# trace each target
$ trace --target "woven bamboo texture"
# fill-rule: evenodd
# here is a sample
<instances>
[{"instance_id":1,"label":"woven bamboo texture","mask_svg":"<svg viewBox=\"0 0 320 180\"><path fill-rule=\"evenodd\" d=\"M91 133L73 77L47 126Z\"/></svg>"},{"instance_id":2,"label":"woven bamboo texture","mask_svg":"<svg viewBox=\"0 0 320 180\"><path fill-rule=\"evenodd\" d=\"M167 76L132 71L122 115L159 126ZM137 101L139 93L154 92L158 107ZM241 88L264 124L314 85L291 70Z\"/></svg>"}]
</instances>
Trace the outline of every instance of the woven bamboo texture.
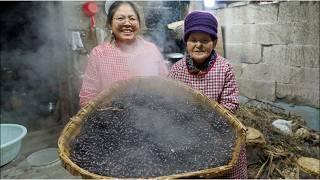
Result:
<instances>
[{"instance_id":1,"label":"woven bamboo texture","mask_svg":"<svg viewBox=\"0 0 320 180\"><path fill-rule=\"evenodd\" d=\"M108 177L94 174L80 167L69 159L70 153L70 143L80 132L83 122L90 113L94 112L98 105L103 104L111 103L114 97L118 95L123 90L136 88L140 89L141 88L151 91L157 92L162 91L168 91L165 93L172 93L176 96L194 96L195 99L210 107L220 114L233 128L237 136L237 137L233 151L231 161L227 164L223 166L202 170L165 176L157 177L157 179L184 178L193 178L197 177L204 178L210 178L222 176L234 166L238 158L240 151L240 146L245 143L246 133L246 128L235 116L216 102L211 100L199 91L197 91L182 83L177 81L156 77L137 77L127 80L119 81L99 94L94 100L90 102L84 107L74 116L70 120L66 125L60 135L58 142L59 152L59 156L65 169L67 169L72 175L79 176L79 175L85 178L104 179L109 178L116 178L114 177Z\"/></svg>"}]
</instances>

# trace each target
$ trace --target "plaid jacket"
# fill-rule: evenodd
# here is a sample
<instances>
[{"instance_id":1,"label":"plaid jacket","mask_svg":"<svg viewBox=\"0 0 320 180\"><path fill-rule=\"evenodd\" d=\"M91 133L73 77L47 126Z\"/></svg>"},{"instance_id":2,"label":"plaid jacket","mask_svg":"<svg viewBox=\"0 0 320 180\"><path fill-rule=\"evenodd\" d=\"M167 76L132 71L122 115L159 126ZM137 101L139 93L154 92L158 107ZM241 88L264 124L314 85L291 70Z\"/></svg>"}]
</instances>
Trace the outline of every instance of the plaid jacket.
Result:
<instances>
[{"instance_id":1,"label":"plaid jacket","mask_svg":"<svg viewBox=\"0 0 320 180\"><path fill-rule=\"evenodd\" d=\"M106 42L92 49L89 58L83 80L82 86L79 94L80 100L80 106L82 107L104 89L109 86L114 82L120 80L124 80L136 76L151 76L156 75L167 76L168 72L167 68L164 61L161 53L155 45L139 37L136 42L133 49L128 49L131 47L128 47L127 52L123 51L114 44L108 43Z\"/></svg>"},{"instance_id":2,"label":"plaid jacket","mask_svg":"<svg viewBox=\"0 0 320 180\"><path fill-rule=\"evenodd\" d=\"M172 78L181 81L194 88L200 91L220 104L232 112L235 112L239 107L239 92L237 86L233 69L230 63L225 59L221 56L219 54L211 69L206 74L198 76L190 74L187 68L186 62L185 58L175 63L171 68L169 75ZM247 179L247 164L246 151L245 146L242 146L239 156L239 158L236 164L231 171L221 178L243 179Z\"/></svg>"},{"instance_id":3,"label":"plaid jacket","mask_svg":"<svg viewBox=\"0 0 320 180\"><path fill-rule=\"evenodd\" d=\"M187 69L186 61L185 58L175 63L171 68L169 75L172 78L181 81L194 88L200 91L220 104L232 112L235 112L239 107L239 92L237 86L233 69L230 63L225 59L222 56L218 55L216 60L214 63L212 68L206 74L202 75L191 75Z\"/></svg>"}]
</instances>

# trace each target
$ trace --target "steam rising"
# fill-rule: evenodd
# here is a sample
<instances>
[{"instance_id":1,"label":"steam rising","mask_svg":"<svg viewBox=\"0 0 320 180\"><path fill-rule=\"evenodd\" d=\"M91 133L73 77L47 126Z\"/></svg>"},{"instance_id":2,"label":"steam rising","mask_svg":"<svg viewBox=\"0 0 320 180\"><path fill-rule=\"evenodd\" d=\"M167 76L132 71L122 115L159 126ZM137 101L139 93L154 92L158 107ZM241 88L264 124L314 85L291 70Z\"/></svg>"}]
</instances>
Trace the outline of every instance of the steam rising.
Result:
<instances>
[{"instance_id":1,"label":"steam rising","mask_svg":"<svg viewBox=\"0 0 320 180\"><path fill-rule=\"evenodd\" d=\"M48 106L49 102L56 103L58 87L57 82L58 69L62 69L64 59L58 54L63 54L63 46L59 45L65 41L63 37L59 38L63 33L58 31L59 23L53 20L57 17L50 17L48 10L49 5L53 8L54 3L46 2L7 2L0 4L7 10L3 11L0 17L2 22L1 28L4 33L1 37L1 83L1 123L18 123L27 126L40 128L39 123L43 125L50 123L43 120L43 116L48 116Z\"/></svg>"},{"instance_id":2,"label":"steam rising","mask_svg":"<svg viewBox=\"0 0 320 180\"><path fill-rule=\"evenodd\" d=\"M25 125L29 124L49 123L43 121L43 116L49 115L48 108L50 101L56 105L58 98L58 86L59 79L74 78L72 74L67 74L66 67L72 72L72 59L66 56L68 48L65 35L68 30L63 26L69 22L63 22L65 18L61 2L1 2L1 29L3 33L0 38L1 46L0 56L1 60L1 122L19 123ZM179 11L172 9L166 12L172 13L162 13L160 8L150 8L150 11L145 11L145 17L149 23L148 31L146 37L157 45L161 52L170 51L165 49L165 47L174 48L174 44L170 37L167 37L166 28L167 24L180 19ZM142 56L136 58L137 62L128 65L132 71L138 72L138 74L147 76L158 74L158 68L159 64L155 60L161 58L161 54L145 55L147 53L145 49L141 47L136 50L142 52ZM144 5L151 7L157 2L157 7L166 6L172 2L158 2L146 1ZM80 4L75 1L75 5ZM72 86L71 84L65 86Z\"/></svg>"},{"instance_id":3,"label":"steam rising","mask_svg":"<svg viewBox=\"0 0 320 180\"><path fill-rule=\"evenodd\" d=\"M155 43L160 49L162 53L166 53L179 52L183 49L182 45L176 41L175 36L172 32L167 29L167 24L177 21L183 20L182 13L188 2L178 1L147 1L144 9L143 8L147 29L148 27L148 31L145 36L151 41Z\"/></svg>"},{"instance_id":4,"label":"steam rising","mask_svg":"<svg viewBox=\"0 0 320 180\"><path fill-rule=\"evenodd\" d=\"M234 133L230 125L224 121L218 113L214 111L194 96L180 87L155 78L149 78L145 79L139 79L138 87L134 79L125 86L110 93L105 100L105 104L98 105L97 110L89 114L82 127L80 133L71 143L71 160L84 169L97 174L114 177L128 178L147 177L152 177L189 172L220 166L229 162L236 135Z\"/></svg>"}]
</instances>

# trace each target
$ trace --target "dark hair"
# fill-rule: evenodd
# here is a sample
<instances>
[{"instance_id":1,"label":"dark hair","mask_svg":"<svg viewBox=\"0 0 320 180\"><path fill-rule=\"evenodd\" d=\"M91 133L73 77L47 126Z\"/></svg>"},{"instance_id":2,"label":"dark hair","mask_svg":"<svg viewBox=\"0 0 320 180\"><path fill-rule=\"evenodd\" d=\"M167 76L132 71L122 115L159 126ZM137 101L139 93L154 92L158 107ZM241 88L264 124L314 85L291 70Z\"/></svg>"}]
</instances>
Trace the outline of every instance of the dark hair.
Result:
<instances>
[{"instance_id":1,"label":"dark hair","mask_svg":"<svg viewBox=\"0 0 320 180\"><path fill-rule=\"evenodd\" d=\"M137 6L134 2L128 1L114 1L116 2L112 3L108 10L107 19L107 24L108 26L109 24L110 28L112 23L113 17L115 13L122 4L127 4L131 6L137 16L139 23L140 27L141 25L141 19L139 11Z\"/></svg>"}]
</instances>

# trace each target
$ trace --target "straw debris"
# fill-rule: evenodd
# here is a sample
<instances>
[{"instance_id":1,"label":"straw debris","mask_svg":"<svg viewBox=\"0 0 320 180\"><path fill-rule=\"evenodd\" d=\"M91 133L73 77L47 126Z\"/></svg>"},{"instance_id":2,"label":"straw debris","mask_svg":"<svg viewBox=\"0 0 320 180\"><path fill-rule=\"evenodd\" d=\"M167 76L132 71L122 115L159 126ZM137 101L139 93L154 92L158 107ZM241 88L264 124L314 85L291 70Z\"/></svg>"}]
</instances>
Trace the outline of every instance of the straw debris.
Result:
<instances>
[{"instance_id":1,"label":"straw debris","mask_svg":"<svg viewBox=\"0 0 320 180\"><path fill-rule=\"evenodd\" d=\"M299 172L299 168L296 162L298 158L302 156L311 157L318 159L320 159L319 142L319 132L306 127L305 122L301 117L285 113L283 109L277 108L266 103L260 103L259 106L245 105L241 105L239 110L236 115L239 120L246 126L249 126L261 131L265 138L266 144L262 149L262 155L254 162L248 162L249 178L317 178L311 175L307 177L303 176ZM272 122L277 119L284 119L293 122L294 125L292 129L295 134L291 136L283 134L272 127ZM247 148L251 148L249 145Z\"/></svg>"}]
</instances>

